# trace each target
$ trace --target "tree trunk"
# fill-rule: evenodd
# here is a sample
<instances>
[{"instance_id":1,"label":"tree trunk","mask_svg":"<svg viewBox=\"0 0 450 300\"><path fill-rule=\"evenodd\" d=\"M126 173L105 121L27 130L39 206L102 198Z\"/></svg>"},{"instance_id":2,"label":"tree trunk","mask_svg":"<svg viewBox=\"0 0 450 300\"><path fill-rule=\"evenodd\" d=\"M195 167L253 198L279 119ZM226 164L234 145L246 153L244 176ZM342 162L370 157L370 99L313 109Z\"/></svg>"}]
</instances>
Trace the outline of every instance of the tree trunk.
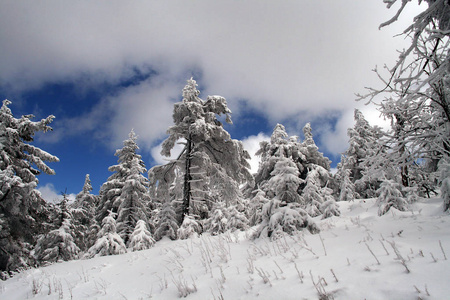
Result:
<instances>
[{"instance_id":1,"label":"tree trunk","mask_svg":"<svg viewBox=\"0 0 450 300\"><path fill-rule=\"evenodd\" d=\"M183 191L182 212L182 217L181 222L183 222L185 217L189 215L189 211L191 194L191 187L190 183L192 179L190 172L191 164L192 139L191 134L189 134L189 138L187 140L185 159L185 166L184 187Z\"/></svg>"}]
</instances>

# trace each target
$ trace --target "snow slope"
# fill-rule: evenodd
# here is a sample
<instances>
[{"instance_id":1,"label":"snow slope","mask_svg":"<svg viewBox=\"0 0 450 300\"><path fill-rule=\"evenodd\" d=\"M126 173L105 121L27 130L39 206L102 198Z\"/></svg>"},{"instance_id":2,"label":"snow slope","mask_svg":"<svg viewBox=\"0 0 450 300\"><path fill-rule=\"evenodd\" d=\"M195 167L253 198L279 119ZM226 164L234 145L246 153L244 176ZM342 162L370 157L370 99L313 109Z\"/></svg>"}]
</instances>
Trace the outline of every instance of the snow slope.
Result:
<instances>
[{"instance_id":1,"label":"snow slope","mask_svg":"<svg viewBox=\"0 0 450 300\"><path fill-rule=\"evenodd\" d=\"M247 233L229 233L217 236L204 235L196 239L173 241L165 239L157 243L152 249L120 255L60 263L37 269L28 270L0 283L0 299L175 299L185 296L189 299L320 299L364 299L450 299L450 262L445 256L450 254L450 215L442 213L442 199L423 199L416 203L409 212L392 211L381 217L377 216L378 207L373 199L338 203L342 216L324 220L317 219L322 231L319 236L304 232L275 241L267 239L250 240Z\"/></svg>"}]
</instances>

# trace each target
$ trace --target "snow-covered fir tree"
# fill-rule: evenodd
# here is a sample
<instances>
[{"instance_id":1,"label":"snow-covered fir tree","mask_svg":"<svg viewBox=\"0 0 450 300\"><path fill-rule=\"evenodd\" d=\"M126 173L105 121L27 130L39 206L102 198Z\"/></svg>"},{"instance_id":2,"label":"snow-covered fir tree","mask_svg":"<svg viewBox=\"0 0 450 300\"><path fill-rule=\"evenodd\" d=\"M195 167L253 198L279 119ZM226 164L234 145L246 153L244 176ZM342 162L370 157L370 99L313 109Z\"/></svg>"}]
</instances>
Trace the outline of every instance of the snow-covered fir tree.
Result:
<instances>
[{"instance_id":1,"label":"snow-covered fir tree","mask_svg":"<svg viewBox=\"0 0 450 300\"><path fill-rule=\"evenodd\" d=\"M214 207L210 217L206 221L204 224L204 230L212 234L212 235L216 235L227 231L246 230L249 226L249 222L247 218L244 213L239 211L235 205L226 206L226 203L222 202L217 202Z\"/></svg>"},{"instance_id":2,"label":"snow-covered fir tree","mask_svg":"<svg viewBox=\"0 0 450 300\"><path fill-rule=\"evenodd\" d=\"M262 212L262 221L258 226L255 235L256 237L265 236L269 237L274 240L282 237L285 233L292 234L302 229L307 228L312 233L317 233L321 231L314 221L304 209L297 203L292 203L286 204L275 198L266 203L263 207Z\"/></svg>"},{"instance_id":3,"label":"snow-covered fir tree","mask_svg":"<svg viewBox=\"0 0 450 300\"><path fill-rule=\"evenodd\" d=\"M341 187L345 183L346 189L344 193L348 193L348 188L353 188L350 184L349 180L353 183L355 190L355 196L366 198L374 197L379 186L378 179L379 175L374 175L375 170L368 171L375 164L384 166L383 162L377 159L378 155L383 152L379 145L379 141L382 136L382 132L380 128L376 126L371 126L359 109L354 109L354 117L355 123L353 128L349 128L347 133L349 137L349 148L343 153L336 177L339 179Z\"/></svg>"},{"instance_id":4,"label":"snow-covered fir tree","mask_svg":"<svg viewBox=\"0 0 450 300\"><path fill-rule=\"evenodd\" d=\"M228 215L225 203L221 202L219 202L215 204L212 212L211 215L205 223L204 226L204 230L207 232L211 233L212 235L216 235L222 233L224 233L228 228Z\"/></svg>"},{"instance_id":5,"label":"snow-covered fir tree","mask_svg":"<svg viewBox=\"0 0 450 300\"><path fill-rule=\"evenodd\" d=\"M333 190L325 186L325 187L322 188L321 193L323 197L323 202L320 208L320 210L322 214L322 219L323 219L335 216L340 216L341 214L339 207L336 202L332 194L333 194Z\"/></svg>"},{"instance_id":6,"label":"snow-covered fir tree","mask_svg":"<svg viewBox=\"0 0 450 300\"><path fill-rule=\"evenodd\" d=\"M118 199L120 202L118 209L117 226L117 230L119 234L123 239L126 244L128 244L131 235L138 221L142 220L147 224L149 224L149 206L150 200L148 194L148 181L142 174L147 171L144 166L142 166L141 161L138 157L134 157L130 163L130 174L126 177L124 186Z\"/></svg>"},{"instance_id":7,"label":"snow-covered fir tree","mask_svg":"<svg viewBox=\"0 0 450 300\"><path fill-rule=\"evenodd\" d=\"M267 189L278 199L287 203L295 202L300 203L300 196L298 192L301 183L304 181L299 177L300 173L295 163L291 159L284 157L280 157L278 161L277 161L271 174L272 177L268 180L267 185Z\"/></svg>"},{"instance_id":8,"label":"snow-covered fir tree","mask_svg":"<svg viewBox=\"0 0 450 300\"><path fill-rule=\"evenodd\" d=\"M326 186L331 176L330 171L330 160L321 153L314 141L311 127L308 122L303 129L305 140L301 143L296 136L289 137L283 125L277 124L272 134L270 141L264 141L260 143L260 148L257 153L261 158L260 166L255 178L258 189L266 194L253 198L257 201L266 198L270 200L263 205L267 211L259 216L258 212L252 212L253 219L261 219L262 227L268 229L268 235L276 229L270 225L278 224L278 229L287 229L282 220L277 219L281 216L290 217L294 215L299 218L296 222L307 226L310 215L315 216L322 214L323 203L327 202L327 215L333 212L337 214L337 210L332 210L337 206L329 202L332 198ZM251 203L251 207L262 207L257 203ZM297 212L284 213L288 210L292 210ZM301 226L296 224L296 228L304 228ZM278 211L278 206L283 212ZM279 201L279 206L275 205ZM290 224L290 220L285 224Z\"/></svg>"},{"instance_id":9,"label":"snow-covered fir tree","mask_svg":"<svg viewBox=\"0 0 450 300\"><path fill-rule=\"evenodd\" d=\"M148 190L148 180L143 174L147 172L145 165L141 157L137 152L139 148L136 142L138 138L132 129L128 137L123 143L123 148L117 150L115 154L118 158L118 164L109 167L109 171L114 172L102 186L100 193L100 201L97 210L97 219L104 218L106 212L111 211L117 214L117 231L127 244L138 220L144 220L151 226L149 222L150 212L152 208Z\"/></svg>"},{"instance_id":10,"label":"snow-covered fir tree","mask_svg":"<svg viewBox=\"0 0 450 300\"><path fill-rule=\"evenodd\" d=\"M231 205L227 207L228 221L228 229L232 231L240 230L243 231L249 228L249 221L245 214L246 213L237 209L239 208L235 205Z\"/></svg>"},{"instance_id":11,"label":"snow-covered fir tree","mask_svg":"<svg viewBox=\"0 0 450 300\"><path fill-rule=\"evenodd\" d=\"M141 173L146 171L144 162L142 160L141 155L137 154L138 146L136 142L137 141L137 137L133 130L130 131L129 138L124 141L121 149L116 150L115 154L118 158L118 164L109 167L108 170L113 173L103 185L100 190L100 198L97 210L97 219L100 223L104 217L108 215L110 210L116 214L120 205L124 198L120 197L122 193L122 190L128 177L132 174L132 166L135 166L134 159L137 159ZM138 181L148 187L148 181L143 175Z\"/></svg>"},{"instance_id":12,"label":"snow-covered fir tree","mask_svg":"<svg viewBox=\"0 0 450 300\"><path fill-rule=\"evenodd\" d=\"M379 215L383 215L389 211L393 207L401 211L406 211L408 208L408 204L403 195L401 191L401 184L392 180L385 179L387 180L382 181L380 187L377 191L378 195Z\"/></svg>"},{"instance_id":13,"label":"snow-covered fir tree","mask_svg":"<svg viewBox=\"0 0 450 300\"><path fill-rule=\"evenodd\" d=\"M43 265L60 261L65 261L77 259L80 253L80 249L75 242L76 231L77 229L73 223L73 217L68 206L65 193L63 199L60 204L60 214L59 219L55 222L59 227L44 234L38 239L34 251L34 256L38 264Z\"/></svg>"},{"instance_id":14,"label":"snow-covered fir tree","mask_svg":"<svg viewBox=\"0 0 450 300\"><path fill-rule=\"evenodd\" d=\"M4 100L0 110L0 222L1 226L0 241L0 271L13 271L19 268L26 267L32 263L32 259L29 253L31 247L35 242L35 237L46 229L44 225L48 216L49 206L42 198L39 192L35 190L38 183L37 175L42 172L51 175L55 173L45 162L59 162L58 158L32 145L35 133L51 131L52 129L49 125L55 117L51 116L36 122L32 121L33 115L25 115L18 119L14 117L10 108L11 101Z\"/></svg>"},{"instance_id":15,"label":"snow-covered fir tree","mask_svg":"<svg viewBox=\"0 0 450 300\"><path fill-rule=\"evenodd\" d=\"M136 223L136 227L131 235L129 245L129 249L132 251L139 251L148 249L154 246L155 242L155 241L150 232L147 228L147 224L144 220L140 220Z\"/></svg>"},{"instance_id":16,"label":"snow-covered fir tree","mask_svg":"<svg viewBox=\"0 0 450 300\"><path fill-rule=\"evenodd\" d=\"M303 190L301 195L303 207L305 207L307 212L314 217L318 216L322 213L321 208L325 200L325 196L324 191L328 190L321 188L324 187L329 177L329 172L325 169L320 166L312 166L312 168L307 174L305 181L306 185Z\"/></svg>"},{"instance_id":17,"label":"snow-covered fir tree","mask_svg":"<svg viewBox=\"0 0 450 300\"><path fill-rule=\"evenodd\" d=\"M95 218L95 215L98 198L96 195L91 194L92 189L93 191L89 174L86 174L84 184L81 192L77 194L74 202L70 206L74 221L75 225L77 228L78 235L76 238L77 244L83 252L94 244L96 239L96 233L98 232L99 228Z\"/></svg>"},{"instance_id":18,"label":"snow-covered fir tree","mask_svg":"<svg viewBox=\"0 0 450 300\"><path fill-rule=\"evenodd\" d=\"M255 196L251 198L248 202L246 211L247 217L249 221L249 225L252 226L256 225L262 222L262 209L264 205L265 204L270 200L266 198L266 194L263 190L259 189L256 189L253 194L255 195Z\"/></svg>"},{"instance_id":19,"label":"snow-covered fir tree","mask_svg":"<svg viewBox=\"0 0 450 300\"><path fill-rule=\"evenodd\" d=\"M177 159L165 165L152 168L149 176L152 180L152 184L157 185L157 189L168 188L177 180L182 180L183 193L181 199L175 199L181 202L181 221L187 216L194 216L200 220L208 218L211 208L216 201L240 201L233 195L239 195L239 185L246 182L253 183L253 178L249 171L249 154L244 150L241 142L232 139L219 120L219 116L224 115L227 123L231 124L230 111L224 98L220 96L208 96L206 101L199 98L199 91L195 80L189 79L183 90L183 100L174 104L173 117L174 125L167 130L169 137L163 142L161 154L168 157L176 142L182 142L185 146ZM168 190L159 194L169 194Z\"/></svg>"},{"instance_id":20,"label":"snow-covered fir tree","mask_svg":"<svg viewBox=\"0 0 450 300\"><path fill-rule=\"evenodd\" d=\"M177 235L179 239L187 239L193 237L198 237L203 231L203 227L201 223L192 216L185 216L183 222L179 228L177 232Z\"/></svg>"},{"instance_id":21,"label":"snow-covered fir tree","mask_svg":"<svg viewBox=\"0 0 450 300\"><path fill-rule=\"evenodd\" d=\"M355 186L351 179L351 170L343 167L338 166L339 171L340 169L340 173L339 182L340 180L339 189L339 201L352 201L359 196L355 191Z\"/></svg>"},{"instance_id":22,"label":"snow-covered fir tree","mask_svg":"<svg viewBox=\"0 0 450 300\"><path fill-rule=\"evenodd\" d=\"M260 162L258 170L255 176L255 180L256 188L265 192L269 198L273 198L275 195L275 191L271 190L267 185L271 177L276 164L280 158L291 158L293 162L297 164L298 160L305 160L304 154L294 150L298 150L298 147L294 147L296 142L289 139L284 126L281 124L277 124L272 133L270 141L264 141L260 142L260 148L255 155L260 156Z\"/></svg>"},{"instance_id":23,"label":"snow-covered fir tree","mask_svg":"<svg viewBox=\"0 0 450 300\"><path fill-rule=\"evenodd\" d=\"M128 252L122 238L117 234L115 216L114 218L114 213L110 211L108 215L103 219L102 223L102 227L98 233L97 239L94 245L90 247L85 255L86 258L91 258L96 256L100 256L115 255L122 254Z\"/></svg>"},{"instance_id":24,"label":"snow-covered fir tree","mask_svg":"<svg viewBox=\"0 0 450 300\"><path fill-rule=\"evenodd\" d=\"M155 232L154 236L157 241L161 239L166 236L173 240L177 239L177 232L179 228L177 220L177 216L171 203L172 202L166 202L161 209L157 215L158 221L155 227Z\"/></svg>"}]
</instances>

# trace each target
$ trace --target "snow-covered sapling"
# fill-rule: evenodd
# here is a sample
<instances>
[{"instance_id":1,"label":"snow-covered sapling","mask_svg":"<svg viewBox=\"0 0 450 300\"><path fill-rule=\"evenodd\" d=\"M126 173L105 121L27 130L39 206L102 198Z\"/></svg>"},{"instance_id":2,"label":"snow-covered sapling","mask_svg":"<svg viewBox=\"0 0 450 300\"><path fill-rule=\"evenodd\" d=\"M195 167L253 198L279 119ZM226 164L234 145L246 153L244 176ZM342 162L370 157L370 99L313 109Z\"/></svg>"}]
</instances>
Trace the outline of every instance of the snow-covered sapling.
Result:
<instances>
[{"instance_id":1,"label":"snow-covered sapling","mask_svg":"<svg viewBox=\"0 0 450 300\"><path fill-rule=\"evenodd\" d=\"M98 238L94 245L89 249L85 255L86 258L91 258L97 256L115 255L125 253L127 252L126 247L124 243L122 238L117 234L116 227L116 223L114 217L115 214L110 211L108 216L104 218L102 223L102 227L98 234Z\"/></svg>"},{"instance_id":2,"label":"snow-covered sapling","mask_svg":"<svg viewBox=\"0 0 450 300\"><path fill-rule=\"evenodd\" d=\"M401 192L401 188L400 184L392 180L385 180L381 183L380 187L377 191L378 195L379 194L377 202L379 206L379 211L378 213L380 216L383 215L389 211L391 207L393 207L401 211L406 211L408 208L408 204L404 198Z\"/></svg>"},{"instance_id":3,"label":"snow-covered sapling","mask_svg":"<svg viewBox=\"0 0 450 300\"><path fill-rule=\"evenodd\" d=\"M150 232L147 228L145 221L141 220L139 220L136 224L136 226L130 238L129 248L133 251L138 251L148 249L154 246L155 242Z\"/></svg>"},{"instance_id":4,"label":"snow-covered sapling","mask_svg":"<svg viewBox=\"0 0 450 300\"><path fill-rule=\"evenodd\" d=\"M178 230L177 233L179 239L187 239L191 237L198 237L202 232L202 227L199 222L195 220L192 216L185 216L185 217L182 224Z\"/></svg>"}]
</instances>

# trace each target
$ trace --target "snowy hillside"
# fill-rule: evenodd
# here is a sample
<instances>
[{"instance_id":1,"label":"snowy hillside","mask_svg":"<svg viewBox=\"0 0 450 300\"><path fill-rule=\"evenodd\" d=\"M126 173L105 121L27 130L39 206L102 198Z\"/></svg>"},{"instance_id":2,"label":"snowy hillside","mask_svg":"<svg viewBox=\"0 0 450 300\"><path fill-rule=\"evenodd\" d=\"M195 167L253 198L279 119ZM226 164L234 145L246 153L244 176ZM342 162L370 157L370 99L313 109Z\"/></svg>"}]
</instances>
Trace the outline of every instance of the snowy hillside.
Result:
<instances>
[{"instance_id":1,"label":"snowy hillside","mask_svg":"<svg viewBox=\"0 0 450 300\"><path fill-rule=\"evenodd\" d=\"M264 239L251 240L243 233L214 236L204 235L195 239L172 241L164 239L148 250L120 255L60 263L38 269L32 269L0 283L0 299L175 299L185 296L189 299L448 299L450 292L448 281L450 274L450 262L447 258L450 254L450 218L447 213L442 213L442 199L423 199L413 205L413 211L400 212L393 209L381 218L377 216L378 209L374 199L338 203L343 216L317 221L322 231L315 236L306 231L275 241Z\"/></svg>"}]
</instances>

